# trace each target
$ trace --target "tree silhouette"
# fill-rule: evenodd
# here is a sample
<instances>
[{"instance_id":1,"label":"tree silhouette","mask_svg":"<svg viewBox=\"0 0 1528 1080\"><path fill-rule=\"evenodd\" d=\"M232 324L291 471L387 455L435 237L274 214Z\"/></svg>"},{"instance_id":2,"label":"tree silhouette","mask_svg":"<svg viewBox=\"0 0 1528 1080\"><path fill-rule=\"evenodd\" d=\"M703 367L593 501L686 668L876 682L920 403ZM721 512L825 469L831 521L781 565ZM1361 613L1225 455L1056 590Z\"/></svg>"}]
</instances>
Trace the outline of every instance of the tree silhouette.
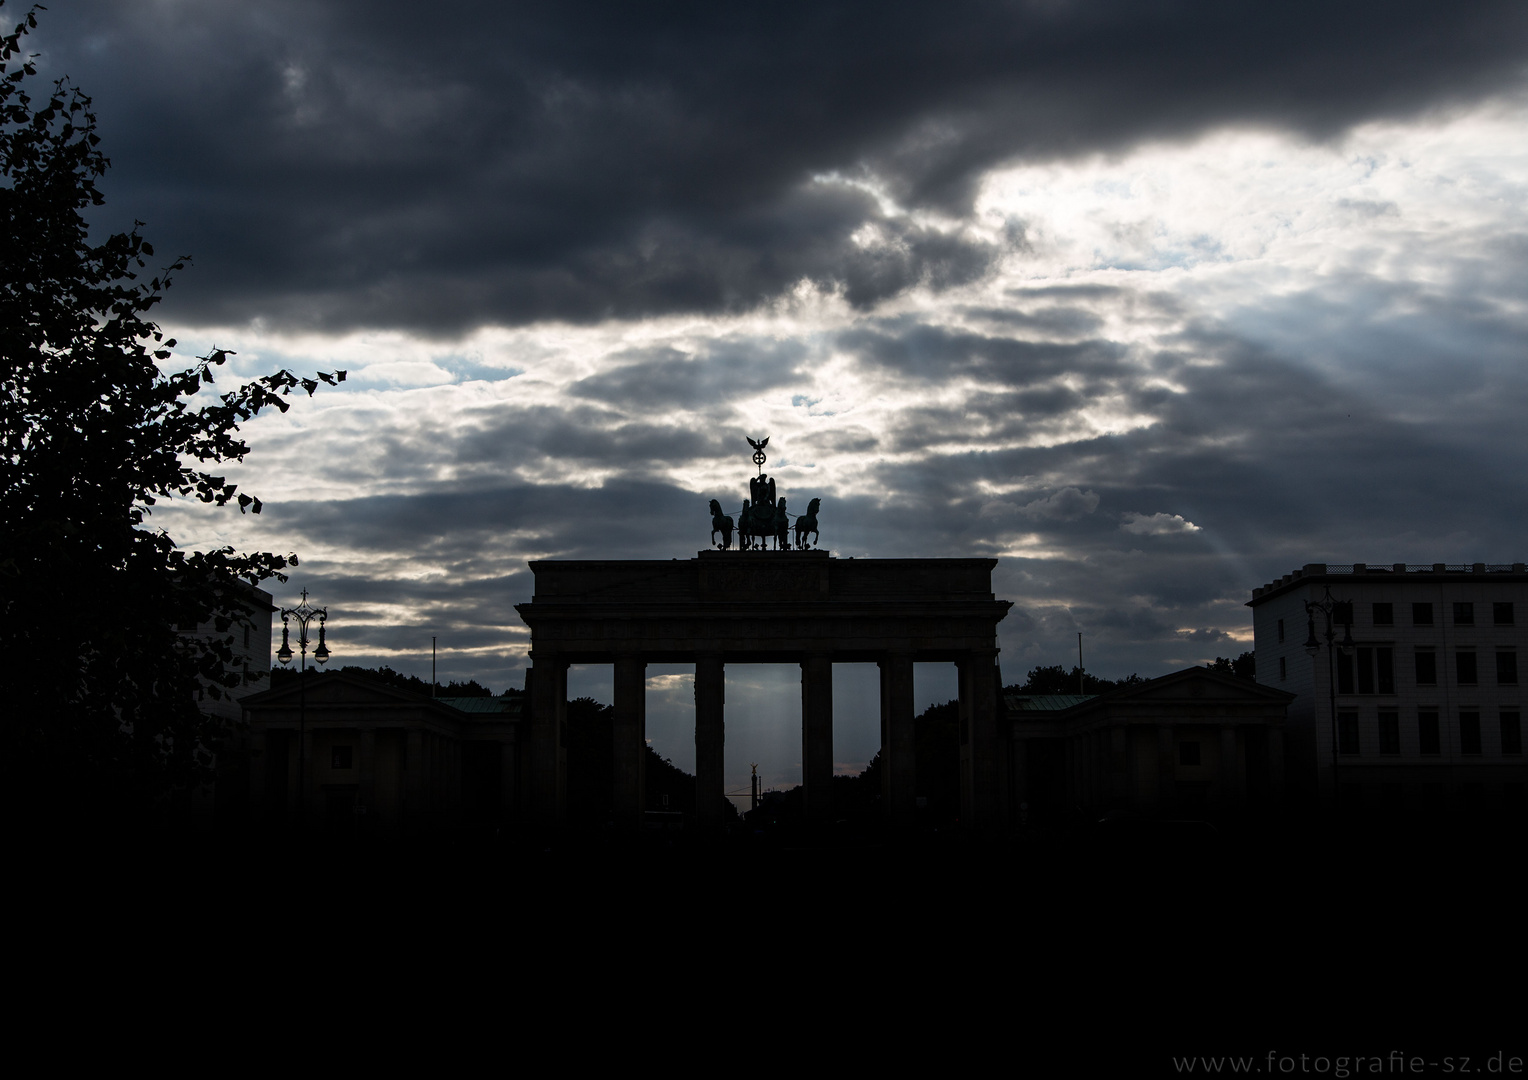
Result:
<instances>
[{"instance_id":1,"label":"tree silhouette","mask_svg":"<svg viewBox=\"0 0 1528 1080\"><path fill-rule=\"evenodd\" d=\"M1006 687L1004 692L1044 695L1074 695L1079 693L1079 684L1083 694L1092 695L1103 694L1113 690L1142 683L1146 679L1134 673L1119 680L1100 678L1073 666L1069 671L1060 664L1048 666L1038 666L1030 670L1024 684Z\"/></svg>"},{"instance_id":2,"label":"tree silhouette","mask_svg":"<svg viewBox=\"0 0 1528 1080\"><path fill-rule=\"evenodd\" d=\"M0 640L5 708L3 780L8 797L33 805L64 789L72 806L95 794L118 808L124 795L146 801L206 779L223 729L195 706L198 689L216 698L243 678L231 661L232 627L248 618L253 586L297 562L291 554L181 551L166 533L144 527L157 501L177 497L259 513L260 502L209 470L221 462L242 460L249 448L237 435L240 423L267 407L288 409L287 394L343 380L343 371L307 379L283 371L217 394L213 372L230 354L216 348L188 369L166 374L176 343L146 317L185 260L139 278L155 251L134 229L91 245L82 211L105 202L96 182L108 169L89 98L63 79L33 97L34 66L20 44L37 19L35 7L0 43L0 207L6 233L0 248L0 353L5 361L0 400Z\"/></svg>"},{"instance_id":3,"label":"tree silhouette","mask_svg":"<svg viewBox=\"0 0 1528 1080\"><path fill-rule=\"evenodd\" d=\"M330 668L323 675L336 672L361 678L397 689L416 693L426 697L490 697L495 696L489 688L472 679L464 681L452 680L445 684L435 683L433 696L431 683L416 676L403 674L386 665L376 668L348 665L338 668ZM278 668L271 671L271 688L294 684L300 673L296 669ZM516 688L508 688L497 696L506 697L522 696L523 691ZM314 677L314 673L310 671L309 676Z\"/></svg>"},{"instance_id":4,"label":"tree silhouette","mask_svg":"<svg viewBox=\"0 0 1528 1080\"><path fill-rule=\"evenodd\" d=\"M1256 668L1255 655L1253 651L1245 651L1234 659L1223 657L1216 657L1209 669L1249 680L1256 681Z\"/></svg>"}]
</instances>

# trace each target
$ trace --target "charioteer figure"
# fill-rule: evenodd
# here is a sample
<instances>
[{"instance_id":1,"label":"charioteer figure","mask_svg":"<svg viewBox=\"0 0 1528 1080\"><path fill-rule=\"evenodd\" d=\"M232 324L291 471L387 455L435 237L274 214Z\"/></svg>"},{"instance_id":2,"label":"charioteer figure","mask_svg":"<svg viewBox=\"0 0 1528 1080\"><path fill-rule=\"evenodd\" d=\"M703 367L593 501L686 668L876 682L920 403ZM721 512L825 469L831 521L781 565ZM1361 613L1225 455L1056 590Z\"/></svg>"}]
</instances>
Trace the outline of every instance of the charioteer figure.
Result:
<instances>
[{"instance_id":1,"label":"charioteer figure","mask_svg":"<svg viewBox=\"0 0 1528 1080\"><path fill-rule=\"evenodd\" d=\"M740 549L763 547L771 537L775 540L776 550L787 550L791 548L792 515L788 512L786 499L777 495L776 481L763 472L769 438L755 442L751 437L746 439L754 451L753 458L759 474L749 481L750 498L744 500L736 525ZM734 520L723 513L717 500L711 500L713 544L725 550L730 548ZM805 549L808 534L818 539L816 515L821 499L810 500L808 513L795 519L795 547ZM717 543L717 534L723 538Z\"/></svg>"}]
</instances>

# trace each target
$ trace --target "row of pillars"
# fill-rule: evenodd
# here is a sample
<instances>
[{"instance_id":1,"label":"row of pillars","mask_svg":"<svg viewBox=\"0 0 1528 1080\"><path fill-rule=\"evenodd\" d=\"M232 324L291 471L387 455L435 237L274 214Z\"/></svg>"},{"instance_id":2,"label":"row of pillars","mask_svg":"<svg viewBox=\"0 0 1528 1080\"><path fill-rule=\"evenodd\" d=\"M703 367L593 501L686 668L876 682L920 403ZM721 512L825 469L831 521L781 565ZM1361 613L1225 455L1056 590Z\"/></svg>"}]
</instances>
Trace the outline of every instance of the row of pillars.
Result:
<instances>
[{"instance_id":1,"label":"row of pillars","mask_svg":"<svg viewBox=\"0 0 1528 1080\"><path fill-rule=\"evenodd\" d=\"M955 659L959 675L962 821L976 828L997 822L1004 793L997 730L997 705L1001 686L995 649L974 650ZM532 709L531 794L534 817L544 825L560 824L566 805L566 713L568 661L533 650L530 689ZM888 815L895 824L911 822L916 798L913 653L890 653L879 659L883 782L882 798ZM636 825L645 809L644 772L646 661L638 653L614 656L613 809L617 820ZM814 652L801 660L803 786L807 819L821 823L832 818L833 734L833 656ZM702 828L725 821L725 662L720 655L706 654L695 660L696 819Z\"/></svg>"}]
</instances>

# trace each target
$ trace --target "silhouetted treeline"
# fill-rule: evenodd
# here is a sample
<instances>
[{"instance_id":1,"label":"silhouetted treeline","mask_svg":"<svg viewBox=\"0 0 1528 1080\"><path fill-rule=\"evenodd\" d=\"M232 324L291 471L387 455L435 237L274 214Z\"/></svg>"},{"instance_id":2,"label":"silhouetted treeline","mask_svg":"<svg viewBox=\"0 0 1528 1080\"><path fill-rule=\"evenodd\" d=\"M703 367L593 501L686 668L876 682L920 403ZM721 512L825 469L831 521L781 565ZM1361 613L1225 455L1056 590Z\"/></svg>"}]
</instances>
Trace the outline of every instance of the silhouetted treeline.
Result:
<instances>
[{"instance_id":1,"label":"silhouetted treeline","mask_svg":"<svg viewBox=\"0 0 1528 1080\"><path fill-rule=\"evenodd\" d=\"M1124 687L1143 683L1148 680L1134 673L1119 680L1101 678L1074 666L1068 671L1061 665L1034 667L1029 672L1025 683L1004 687L1005 692L1047 695L1099 695Z\"/></svg>"},{"instance_id":2,"label":"silhouetted treeline","mask_svg":"<svg viewBox=\"0 0 1528 1080\"><path fill-rule=\"evenodd\" d=\"M1212 665L1209 665L1210 669L1249 680L1255 681L1256 677L1255 655L1253 651L1245 651L1234 659L1217 657Z\"/></svg>"},{"instance_id":3,"label":"silhouetted treeline","mask_svg":"<svg viewBox=\"0 0 1528 1080\"><path fill-rule=\"evenodd\" d=\"M427 697L431 696L431 684L415 676L402 674L385 665L379 668L367 668L356 666L347 666L331 670L376 682L386 686L419 694ZM453 680L445 684L436 683L434 697L494 697L492 690L470 679L464 682ZM276 668L271 671L272 689L288 685L288 681L297 678L297 670L288 668ZM500 696L518 696L524 694L522 689L508 688Z\"/></svg>"}]
</instances>

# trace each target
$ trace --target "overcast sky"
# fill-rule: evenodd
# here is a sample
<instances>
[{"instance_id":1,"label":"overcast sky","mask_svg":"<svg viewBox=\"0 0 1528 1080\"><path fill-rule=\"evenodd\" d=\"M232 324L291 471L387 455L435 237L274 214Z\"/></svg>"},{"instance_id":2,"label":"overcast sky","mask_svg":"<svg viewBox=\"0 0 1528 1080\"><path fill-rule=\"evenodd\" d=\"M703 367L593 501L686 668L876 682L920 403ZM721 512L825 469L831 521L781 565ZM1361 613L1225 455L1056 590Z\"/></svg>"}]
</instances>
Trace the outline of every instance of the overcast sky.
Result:
<instances>
[{"instance_id":1,"label":"overcast sky","mask_svg":"<svg viewBox=\"0 0 1528 1080\"><path fill-rule=\"evenodd\" d=\"M298 551L304 562L279 602L305 587L331 611L336 663L385 664L428 676L430 635L440 637L442 676L519 685L528 635L511 606L530 597L529 558L688 557L709 541L707 500L740 506L752 468L744 435L770 436L770 469L794 508L821 497L822 543L844 556L997 556L996 593L1017 605L999 630L1007 682L1036 664L1073 663L1080 630L1092 671L1153 676L1251 648L1250 589L1308 561L1506 562L1525 559L1528 137L1528 7L1520 3L1144 2L684 4L94 3L54 0L29 42L46 76L67 75L94 97L111 169L99 229L141 222L159 252L193 255L159 313L184 355L230 347L240 372L348 368L345 386L245 426L252 453L231 475L267 505L261 518L165 507L153 517L183 544ZM750 753L774 783L800 776L795 672L736 668L728 683L728 784L745 786ZM853 772L875 751L873 670L840 669L838 758ZM662 669L653 675L650 731L661 751L690 768L688 669ZM920 699L953 695L946 671L920 669ZM608 700L609 671L578 671L573 684Z\"/></svg>"}]
</instances>

